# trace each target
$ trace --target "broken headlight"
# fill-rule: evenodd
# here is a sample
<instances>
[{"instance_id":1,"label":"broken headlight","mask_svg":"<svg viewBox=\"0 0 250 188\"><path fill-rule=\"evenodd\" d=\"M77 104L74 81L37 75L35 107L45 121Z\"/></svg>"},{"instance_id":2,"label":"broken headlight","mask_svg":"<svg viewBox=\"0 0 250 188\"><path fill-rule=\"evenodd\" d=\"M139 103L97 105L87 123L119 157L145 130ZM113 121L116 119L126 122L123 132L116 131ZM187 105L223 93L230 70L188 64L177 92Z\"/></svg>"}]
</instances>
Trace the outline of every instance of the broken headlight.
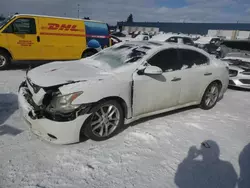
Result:
<instances>
[{"instance_id":1,"label":"broken headlight","mask_svg":"<svg viewBox=\"0 0 250 188\"><path fill-rule=\"evenodd\" d=\"M56 112L67 113L71 112L76 109L80 107L80 104L72 104L73 101L83 93L84 92L76 92L71 94L65 95L60 95L54 96L49 106L48 107L48 111L52 112Z\"/></svg>"}]
</instances>

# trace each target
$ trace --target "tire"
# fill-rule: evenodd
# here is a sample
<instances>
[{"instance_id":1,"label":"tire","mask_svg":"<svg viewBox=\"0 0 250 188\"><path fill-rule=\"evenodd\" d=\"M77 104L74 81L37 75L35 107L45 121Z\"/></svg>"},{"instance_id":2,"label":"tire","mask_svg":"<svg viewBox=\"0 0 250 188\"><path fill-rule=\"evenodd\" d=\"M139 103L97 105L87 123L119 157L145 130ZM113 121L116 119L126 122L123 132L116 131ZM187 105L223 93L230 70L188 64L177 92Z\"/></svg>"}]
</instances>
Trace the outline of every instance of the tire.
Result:
<instances>
[{"instance_id":1,"label":"tire","mask_svg":"<svg viewBox=\"0 0 250 188\"><path fill-rule=\"evenodd\" d=\"M96 106L92 114L83 126L83 132L85 136L92 140L97 141L103 141L108 139L112 137L117 134L119 130L124 124L124 113L121 106L118 102L114 100L110 100L110 101L103 102ZM108 114L112 116L109 117Z\"/></svg>"},{"instance_id":2,"label":"tire","mask_svg":"<svg viewBox=\"0 0 250 188\"><path fill-rule=\"evenodd\" d=\"M10 55L6 52L2 50L0 50L0 70L4 70L5 69L10 65L11 61Z\"/></svg>"},{"instance_id":3,"label":"tire","mask_svg":"<svg viewBox=\"0 0 250 188\"><path fill-rule=\"evenodd\" d=\"M96 53L98 53L96 51L92 50L88 50L84 52L83 51L82 58L86 58L91 56L95 54Z\"/></svg>"},{"instance_id":4,"label":"tire","mask_svg":"<svg viewBox=\"0 0 250 188\"><path fill-rule=\"evenodd\" d=\"M212 82L207 88L205 91L200 104L200 108L206 110L212 109L216 104L219 98L220 91L221 89L220 85L216 82Z\"/></svg>"}]
</instances>

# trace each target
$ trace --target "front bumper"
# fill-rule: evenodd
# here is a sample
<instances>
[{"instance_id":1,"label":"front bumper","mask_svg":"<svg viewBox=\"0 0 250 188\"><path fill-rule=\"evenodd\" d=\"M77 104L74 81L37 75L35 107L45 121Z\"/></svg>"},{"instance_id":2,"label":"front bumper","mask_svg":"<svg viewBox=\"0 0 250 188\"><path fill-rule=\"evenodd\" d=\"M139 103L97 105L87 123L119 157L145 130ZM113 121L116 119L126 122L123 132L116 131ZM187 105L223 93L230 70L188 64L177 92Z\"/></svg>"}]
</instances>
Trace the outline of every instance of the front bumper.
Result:
<instances>
[{"instance_id":1,"label":"front bumper","mask_svg":"<svg viewBox=\"0 0 250 188\"><path fill-rule=\"evenodd\" d=\"M243 79L237 78L230 78L229 82L229 86L232 86L246 89L250 89L250 84L246 84L241 81ZM249 80L250 82L250 79Z\"/></svg>"},{"instance_id":2,"label":"front bumper","mask_svg":"<svg viewBox=\"0 0 250 188\"><path fill-rule=\"evenodd\" d=\"M43 117L39 117L39 116L36 111L37 111L35 106L31 103L29 99L27 99L28 92L28 88L24 87L20 87L19 91L18 96L19 105L23 115L24 119L31 129L33 133L41 137L45 140L57 144L69 144L79 142L80 138L81 127L82 127L85 121L90 115L90 114L81 115L79 116L75 119L71 121L61 122L54 121Z\"/></svg>"}]
</instances>

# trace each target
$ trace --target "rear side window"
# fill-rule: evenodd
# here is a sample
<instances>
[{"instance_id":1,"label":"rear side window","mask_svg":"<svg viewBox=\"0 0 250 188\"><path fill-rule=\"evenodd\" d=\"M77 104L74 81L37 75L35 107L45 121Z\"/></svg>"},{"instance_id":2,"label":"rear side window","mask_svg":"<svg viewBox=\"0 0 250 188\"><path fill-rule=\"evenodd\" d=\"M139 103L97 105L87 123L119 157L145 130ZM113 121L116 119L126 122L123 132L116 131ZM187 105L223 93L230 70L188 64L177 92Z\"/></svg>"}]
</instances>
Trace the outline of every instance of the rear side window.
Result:
<instances>
[{"instance_id":1,"label":"rear side window","mask_svg":"<svg viewBox=\"0 0 250 188\"><path fill-rule=\"evenodd\" d=\"M183 43L189 45L193 45L195 43L189 38L183 38Z\"/></svg>"},{"instance_id":2,"label":"rear side window","mask_svg":"<svg viewBox=\"0 0 250 188\"><path fill-rule=\"evenodd\" d=\"M4 33L8 33L25 34L36 34L36 28L35 19L31 18L20 18L16 20L5 29Z\"/></svg>"},{"instance_id":3,"label":"rear side window","mask_svg":"<svg viewBox=\"0 0 250 188\"><path fill-rule=\"evenodd\" d=\"M160 68L165 72L169 72L179 70L180 68L178 53L177 49L168 49L157 53L152 58L148 60L148 63L153 66L156 66Z\"/></svg>"},{"instance_id":4,"label":"rear side window","mask_svg":"<svg viewBox=\"0 0 250 188\"><path fill-rule=\"evenodd\" d=\"M166 42L171 42L178 43L178 38L176 37L172 37L168 39L167 38Z\"/></svg>"},{"instance_id":5,"label":"rear side window","mask_svg":"<svg viewBox=\"0 0 250 188\"><path fill-rule=\"evenodd\" d=\"M194 66L201 65L208 65L209 63L209 59L204 55L198 52L192 50L184 49L180 49L179 52L180 50L181 61L182 69L196 67Z\"/></svg>"}]
</instances>

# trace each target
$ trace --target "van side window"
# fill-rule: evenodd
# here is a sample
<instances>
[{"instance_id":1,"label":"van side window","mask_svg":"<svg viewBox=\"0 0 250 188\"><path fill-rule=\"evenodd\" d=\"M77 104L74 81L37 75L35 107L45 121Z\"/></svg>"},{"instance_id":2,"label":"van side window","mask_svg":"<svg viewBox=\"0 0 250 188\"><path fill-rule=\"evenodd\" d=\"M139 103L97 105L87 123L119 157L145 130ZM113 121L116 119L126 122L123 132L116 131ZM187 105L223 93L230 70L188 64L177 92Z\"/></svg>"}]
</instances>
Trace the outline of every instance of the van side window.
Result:
<instances>
[{"instance_id":1,"label":"van side window","mask_svg":"<svg viewBox=\"0 0 250 188\"><path fill-rule=\"evenodd\" d=\"M36 28L35 19L31 18L20 18L16 20L7 27L4 31L4 33L8 33L25 34L36 34Z\"/></svg>"}]
</instances>

